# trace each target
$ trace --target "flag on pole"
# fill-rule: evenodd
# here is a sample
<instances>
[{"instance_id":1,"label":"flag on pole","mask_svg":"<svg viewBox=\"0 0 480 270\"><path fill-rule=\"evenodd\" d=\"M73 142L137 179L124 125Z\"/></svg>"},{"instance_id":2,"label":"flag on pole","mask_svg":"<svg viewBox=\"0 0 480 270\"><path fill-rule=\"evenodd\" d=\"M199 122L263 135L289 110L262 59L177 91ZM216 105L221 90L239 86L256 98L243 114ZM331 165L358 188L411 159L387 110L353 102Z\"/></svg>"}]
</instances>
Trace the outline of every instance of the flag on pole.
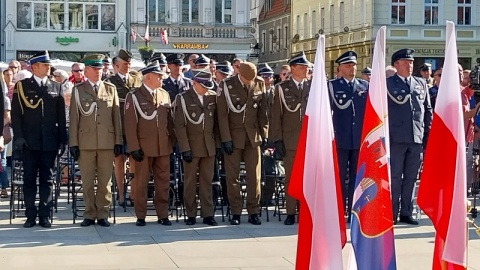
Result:
<instances>
[{"instance_id":1,"label":"flag on pole","mask_svg":"<svg viewBox=\"0 0 480 270\"><path fill-rule=\"evenodd\" d=\"M167 45L168 43L168 34L167 29L162 29L160 33L161 39L161 41L163 45Z\"/></svg>"},{"instance_id":2,"label":"flag on pole","mask_svg":"<svg viewBox=\"0 0 480 270\"><path fill-rule=\"evenodd\" d=\"M350 265L350 269L367 270L392 270L396 269L393 223L393 218L390 185L389 152L389 138L387 92L385 65L386 26L383 26L378 30L375 43L372 67L372 72L366 104L359 158L353 201L351 231L351 239L355 258L356 268Z\"/></svg>"},{"instance_id":3,"label":"flag on pole","mask_svg":"<svg viewBox=\"0 0 480 270\"><path fill-rule=\"evenodd\" d=\"M132 28L131 31L130 39L132 43L135 43L137 36L136 30L135 32Z\"/></svg>"},{"instance_id":4,"label":"flag on pole","mask_svg":"<svg viewBox=\"0 0 480 270\"><path fill-rule=\"evenodd\" d=\"M336 150L332 120L332 116L328 94L325 66L325 36L321 35L319 39L315 58L313 79L308 103L302 123L302 127L299 137L298 145L292 170L288 192L292 196L300 201L300 206L296 263L296 270L302 270L313 269L317 270L330 269L343 269L342 262L342 249L346 242L346 232L341 191L338 172Z\"/></svg>"},{"instance_id":5,"label":"flag on pole","mask_svg":"<svg viewBox=\"0 0 480 270\"><path fill-rule=\"evenodd\" d=\"M150 40L149 31L149 26L147 25L146 27L144 40L147 42L151 41Z\"/></svg>"},{"instance_id":6,"label":"flag on pole","mask_svg":"<svg viewBox=\"0 0 480 270\"><path fill-rule=\"evenodd\" d=\"M466 225L467 204L466 189L466 166L465 135L462 105L461 100L455 27L453 22L447 21L445 60L442 73L442 80L438 92L434 114L424 157L423 170L420 177L420 183L417 200L418 205L431 220L436 230L435 247L432 269L465 269L466 263L467 230Z\"/></svg>"}]
</instances>

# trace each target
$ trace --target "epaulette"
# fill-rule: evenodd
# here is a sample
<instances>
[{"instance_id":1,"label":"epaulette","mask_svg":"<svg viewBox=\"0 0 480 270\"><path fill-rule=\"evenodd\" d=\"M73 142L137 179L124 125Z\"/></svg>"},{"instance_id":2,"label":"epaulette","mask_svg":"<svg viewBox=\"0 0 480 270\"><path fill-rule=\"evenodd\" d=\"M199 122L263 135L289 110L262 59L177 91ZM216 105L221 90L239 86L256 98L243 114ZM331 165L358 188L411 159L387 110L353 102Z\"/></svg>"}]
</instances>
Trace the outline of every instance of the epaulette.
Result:
<instances>
[{"instance_id":1,"label":"epaulette","mask_svg":"<svg viewBox=\"0 0 480 270\"><path fill-rule=\"evenodd\" d=\"M134 77L142 77L142 74L141 73L137 71L132 69L132 70L129 71L128 74Z\"/></svg>"},{"instance_id":2,"label":"epaulette","mask_svg":"<svg viewBox=\"0 0 480 270\"><path fill-rule=\"evenodd\" d=\"M83 85L88 82L87 80L83 82L81 82L74 84L74 87L78 87Z\"/></svg>"},{"instance_id":3,"label":"epaulette","mask_svg":"<svg viewBox=\"0 0 480 270\"><path fill-rule=\"evenodd\" d=\"M165 90L162 88L158 88L156 89L161 90L159 91L165 94L169 95L169 93ZM183 91L182 94L184 93Z\"/></svg>"},{"instance_id":4,"label":"epaulette","mask_svg":"<svg viewBox=\"0 0 480 270\"><path fill-rule=\"evenodd\" d=\"M208 90L206 94L207 95L217 95L217 92L216 92L212 90Z\"/></svg>"},{"instance_id":5,"label":"epaulette","mask_svg":"<svg viewBox=\"0 0 480 270\"><path fill-rule=\"evenodd\" d=\"M112 83L108 81L109 82L105 81L104 80L104 84L106 84L106 85L115 87L116 86Z\"/></svg>"}]
</instances>

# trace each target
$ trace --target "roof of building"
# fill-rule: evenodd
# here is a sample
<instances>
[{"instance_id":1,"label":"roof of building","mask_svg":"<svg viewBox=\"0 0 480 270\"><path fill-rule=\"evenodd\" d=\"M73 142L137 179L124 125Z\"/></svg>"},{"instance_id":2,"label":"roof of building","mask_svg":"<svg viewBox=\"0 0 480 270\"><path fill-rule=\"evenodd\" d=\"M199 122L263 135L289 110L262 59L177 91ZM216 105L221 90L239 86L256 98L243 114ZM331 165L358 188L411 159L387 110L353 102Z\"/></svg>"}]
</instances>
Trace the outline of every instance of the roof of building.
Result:
<instances>
[{"instance_id":1,"label":"roof of building","mask_svg":"<svg viewBox=\"0 0 480 270\"><path fill-rule=\"evenodd\" d=\"M266 0L263 6L259 15L259 21L271 18L280 15L290 14L291 4L285 4L285 0L272 0L273 2L271 7L270 10L266 11Z\"/></svg>"}]
</instances>

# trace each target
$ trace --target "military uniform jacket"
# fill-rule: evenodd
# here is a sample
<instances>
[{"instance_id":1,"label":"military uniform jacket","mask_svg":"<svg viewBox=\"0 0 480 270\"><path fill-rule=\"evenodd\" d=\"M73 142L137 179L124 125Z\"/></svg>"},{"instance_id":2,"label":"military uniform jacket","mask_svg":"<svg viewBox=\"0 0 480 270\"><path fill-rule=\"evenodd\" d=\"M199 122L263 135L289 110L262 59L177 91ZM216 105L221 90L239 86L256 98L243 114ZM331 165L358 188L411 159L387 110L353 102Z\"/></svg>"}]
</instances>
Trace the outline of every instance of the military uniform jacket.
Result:
<instances>
[{"instance_id":1,"label":"military uniform jacket","mask_svg":"<svg viewBox=\"0 0 480 270\"><path fill-rule=\"evenodd\" d=\"M270 123L271 117L271 112L273 104L274 92L274 86L275 85L271 84L269 89L266 89L267 107L267 115Z\"/></svg>"},{"instance_id":2,"label":"military uniform jacket","mask_svg":"<svg viewBox=\"0 0 480 270\"><path fill-rule=\"evenodd\" d=\"M165 156L172 153L174 138L173 122L171 114L171 104L169 96L167 92L160 88L154 90L154 95L152 95L143 84L142 86L133 92L128 94L125 103L125 125L129 127L126 130L126 135L129 151L142 150L146 156L151 157Z\"/></svg>"},{"instance_id":3,"label":"military uniform jacket","mask_svg":"<svg viewBox=\"0 0 480 270\"><path fill-rule=\"evenodd\" d=\"M99 85L98 94L94 92L94 89L88 80L75 86L72 92L70 111L70 137L69 135L70 146L77 146L82 150L104 150L113 149L115 144L122 144L121 122L119 100L115 86L110 83L100 81Z\"/></svg>"},{"instance_id":4,"label":"military uniform jacket","mask_svg":"<svg viewBox=\"0 0 480 270\"><path fill-rule=\"evenodd\" d=\"M302 86L303 89L300 90L292 79L276 84L273 96L273 103L271 109L271 116L269 128L269 138L270 142L275 142L281 140L284 142L286 150L296 150L298 139L302 124L303 117L306 109L308 97L310 89L310 81L304 79Z\"/></svg>"},{"instance_id":5,"label":"military uniform jacket","mask_svg":"<svg viewBox=\"0 0 480 270\"><path fill-rule=\"evenodd\" d=\"M362 129L365 111L367 97L367 93L369 85L367 81L355 78L353 80L353 90L344 78L339 78L328 81L330 101L333 119L333 124L337 148L344 149L360 149L360 142L362 134Z\"/></svg>"},{"instance_id":6,"label":"military uniform jacket","mask_svg":"<svg viewBox=\"0 0 480 270\"><path fill-rule=\"evenodd\" d=\"M411 75L410 83L410 87L396 74L388 78L387 77L388 99L389 122L390 136L391 143L416 143L421 144L427 139L432 119L432 108L430 102L430 98L428 89L424 80Z\"/></svg>"},{"instance_id":7,"label":"military uniform jacket","mask_svg":"<svg viewBox=\"0 0 480 270\"><path fill-rule=\"evenodd\" d=\"M438 87L435 85L431 87L430 86L429 91L430 98L432 109L434 109L435 108L436 100L438 92Z\"/></svg>"},{"instance_id":8,"label":"military uniform jacket","mask_svg":"<svg viewBox=\"0 0 480 270\"><path fill-rule=\"evenodd\" d=\"M193 87L193 83L190 79L186 78L181 75L178 79L178 90L177 90L175 85L173 82L171 77L169 77L163 80L162 88L169 93L170 99L171 100L173 101L180 92L186 91Z\"/></svg>"},{"instance_id":9,"label":"military uniform jacket","mask_svg":"<svg viewBox=\"0 0 480 270\"><path fill-rule=\"evenodd\" d=\"M238 76L234 76L225 79L221 82L217 91L217 111L221 142L233 141L234 148L244 149L246 140L250 140L250 144L254 147L261 145L262 138L267 138L268 131L267 102L265 94L265 87L263 79L259 78L255 78L253 84L248 91L245 89Z\"/></svg>"},{"instance_id":10,"label":"military uniform jacket","mask_svg":"<svg viewBox=\"0 0 480 270\"><path fill-rule=\"evenodd\" d=\"M67 144L65 105L64 100L61 94L61 84L50 80L46 80L46 86L40 87L33 76L18 82L15 86L12 101L12 110L11 115L13 131L15 135L15 139L24 138L30 150L49 151L57 151L60 144Z\"/></svg>"},{"instance_id":11,"label":"military uniform jacket","mask_svg":"<svg viewBox=\"0 0 480 270\"><path fill-rule=\"evenodd\" d=\"M122 134L125 135L124 114L124 106L126 95L135 89L140 87L142 84L142 78L141 74L133 70L128 73L128 76L125 83L124 83L122 78L117 74L114 75L107 78L106 81L111 83L115 85L116 87L120 103L120 110L122 122Z\"/></svg>"},{"instance_id":12,"label":"military uniform jacket","mask_svg":"<svg viewBox=\"0 0 480 270\"><path fill-rule=\"evenodd\" d=\"M210 157L215 155L216 151L216 141L218 129L216 123L216 95L215 91L209 90L203 97L203 106L200 101L193 87L188 91L178 94L174 103L174 119L176 136L180 150L180 152L191 151L194 157Z\"/></svg>"}]
</instances>

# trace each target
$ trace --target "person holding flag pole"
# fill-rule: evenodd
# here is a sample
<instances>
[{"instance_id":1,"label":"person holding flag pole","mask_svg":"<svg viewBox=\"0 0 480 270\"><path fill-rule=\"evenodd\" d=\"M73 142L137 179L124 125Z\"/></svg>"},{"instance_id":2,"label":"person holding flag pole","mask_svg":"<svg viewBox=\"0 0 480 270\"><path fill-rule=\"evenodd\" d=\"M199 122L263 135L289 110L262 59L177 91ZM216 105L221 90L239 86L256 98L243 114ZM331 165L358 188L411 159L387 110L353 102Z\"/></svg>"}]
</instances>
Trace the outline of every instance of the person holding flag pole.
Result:
<instances>
[{"instance_id":1,"label":"person holding flag pole","mask_svg":"<svg viewBox=\"0 0 480 270\"><path fill-rule=\"evenodd\" d=\"M343 269L342 250L346 242L346 225L344 219L342 197L337 164L335 136L334 135L325 69L325 35L319 37L316 52L313 77L309 99L305 114L302 120L302 125L298 141L297 151L295 156L287 192L293 197L300 201L297 251L295 268L299 270L316 269L314 270Z\"/></svg>"}]
</instances>

